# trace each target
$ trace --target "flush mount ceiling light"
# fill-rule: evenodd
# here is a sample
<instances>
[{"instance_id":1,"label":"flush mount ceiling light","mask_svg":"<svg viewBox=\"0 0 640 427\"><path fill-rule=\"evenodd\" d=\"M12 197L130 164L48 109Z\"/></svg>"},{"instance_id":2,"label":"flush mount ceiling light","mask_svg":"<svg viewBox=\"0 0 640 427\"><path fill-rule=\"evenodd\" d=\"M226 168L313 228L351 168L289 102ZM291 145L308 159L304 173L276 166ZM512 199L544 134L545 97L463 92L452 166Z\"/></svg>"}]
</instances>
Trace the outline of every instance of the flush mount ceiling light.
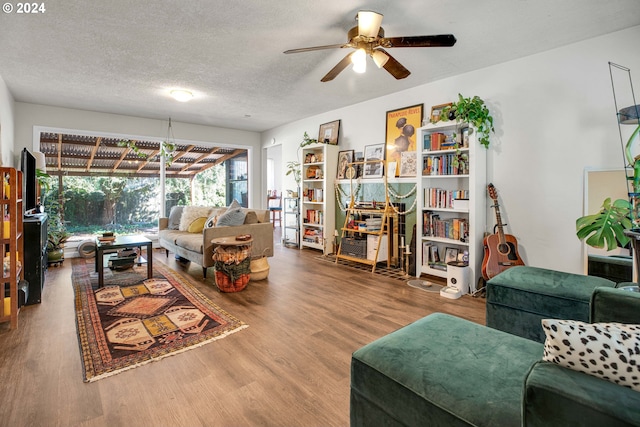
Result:
<instances>
[{"instance_id":1,"label":"flush mount ceiling light","mask_svg":"<svg viewBox=\"0 0 640 427\"><path fill-rule=\"evenodd\" d=\"M170 91L170 95L176 100L180 102L186 102L190 100L194 97L193 93L187 90L177 89L175 89Z\"/></svg>"},{"instance_id":2,"label":"flush mount ceiling light","mask_svg":"<svg viewBox=\"0 0 640 427\"><path fill-rule=\"evenodd\" d=\"M395 79L403 79L410 76L410 72L384 49L393 48L440 47L452 47L456 42L456 38L451 34L395 37L385 37L385 33L381 25L383 15L372 11L359 11L356 18L358 24L347 32L347 43L318 46L288 50L283 53L287 54L337 48L351 48L356 50L348 54L331 70L320 81L327 82L332 80L351 63L355 72L363 72L366 68L366 57L370 55L379 68L383 68L391 74Z\"/></svg>"}]
</instances>

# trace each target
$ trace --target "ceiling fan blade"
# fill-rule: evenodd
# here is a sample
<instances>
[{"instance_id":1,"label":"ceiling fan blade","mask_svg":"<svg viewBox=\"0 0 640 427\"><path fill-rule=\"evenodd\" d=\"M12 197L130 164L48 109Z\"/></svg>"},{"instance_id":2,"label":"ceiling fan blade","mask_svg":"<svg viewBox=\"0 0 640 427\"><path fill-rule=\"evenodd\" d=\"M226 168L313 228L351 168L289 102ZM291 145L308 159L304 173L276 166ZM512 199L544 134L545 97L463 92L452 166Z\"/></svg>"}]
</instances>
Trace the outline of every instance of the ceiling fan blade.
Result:
<instances>
[{"instance_id":1,"label":"ceiling fan blade","mask_svg":"<svg viewBox=\"0 0 640 427\"><path fill-rule=\"evenodd\" d=\"M386 70L397 79L403 79L407 77L412 73L407 69L394 58L386 51L382 49L376 49L384 53L388 56L388 60L386 62L382 67Z\"/></svg>"},{"instance_id":2,"label":"ceiling fan blade","mask_svg":"<svg viewBox=\"0 0 640 427\"><path fill-rule=\"evenodd\" d=\"M379 43L382 46L386 48L407 47L451 47L457 42L456 38L451 34L445 34L441 35L419 36L398 37L382 38Z\"/></svg>"},{"instance_id":3,"label":"ceiling fan blade","mask_svg":"<svg viewBox=\"0 0 640 427\"><path fill-rule=\"evenodd\" d=\"M350 45L346 44L336 44L332 45L328 45L311 47L295 49L284 51L285 54L297 53L304 52L320 50L336 48L342 48L351 47Z\"/></svg>"},{"instance_id":4,"label":"ceiling fan blade","mask_svg":"<svg viewBox=\"0 0 640 427\"><path fill-rule=\"evenodd\" d=\"M350 64L351 64L351 57L354 52L351 52L346 56L332 69L320 80L323 82L327 82L332 80Z\"/></svg>"},{"instance_id":5,"label":"ceiling fan blade","mask_svg":"<svg viewBox=\"0 0 640 427\"><path fill-rule=\"evenodd\" d=\"M358 27L358 34L364 37L375 38L379 32L383 15L372 11L359 11L357 15Z\"/></svg>"}]
</instances>

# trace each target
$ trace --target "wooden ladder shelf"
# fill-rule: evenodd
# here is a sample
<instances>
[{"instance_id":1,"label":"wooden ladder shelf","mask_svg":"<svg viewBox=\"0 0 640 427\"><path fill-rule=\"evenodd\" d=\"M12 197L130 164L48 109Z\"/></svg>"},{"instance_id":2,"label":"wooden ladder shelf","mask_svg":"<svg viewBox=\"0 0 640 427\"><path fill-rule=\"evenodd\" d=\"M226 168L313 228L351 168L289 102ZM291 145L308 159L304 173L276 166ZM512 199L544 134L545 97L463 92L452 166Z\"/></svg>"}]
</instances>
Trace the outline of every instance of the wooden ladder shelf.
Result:
<instances>
[{"instance_id":1,"label":"wooden ladder shelf","mask_svg":"<svg viewBox=\"0 0 640 427\"><path fill-rule=\"evenodd\" d=\"M384 235L388 236L389 218L393 213L393 209L389 201L387 190L387 180L386 173L387 169L385 160L368 160L348 163L348 167L354 167L361 164L363 170L368 164L379 163L384 172L383 184L385 188L385 200L381 207L375 202L366 205L356 201L356 192L354 189L354 181L353 174L350 178L350 186L351 190L349 206L346 211L345 223L341 230L341 237L336 256L336 264L341 259L364 264L372 266L372 274L375 270L378 262L380 248ZM346 238L354 236L357 234L368 236L371 235L378 236L375 251L375 255L371 258L366 257L367 251L366 249L364 258L342 253L343 246L342 241ZM356 217L362 217L364 216L381 218L381 225L379 230L371 230L354 228L353 222ZM390 261L391 257L387 256L387 267L390 267Z\"/></svg>"}]
</instances>

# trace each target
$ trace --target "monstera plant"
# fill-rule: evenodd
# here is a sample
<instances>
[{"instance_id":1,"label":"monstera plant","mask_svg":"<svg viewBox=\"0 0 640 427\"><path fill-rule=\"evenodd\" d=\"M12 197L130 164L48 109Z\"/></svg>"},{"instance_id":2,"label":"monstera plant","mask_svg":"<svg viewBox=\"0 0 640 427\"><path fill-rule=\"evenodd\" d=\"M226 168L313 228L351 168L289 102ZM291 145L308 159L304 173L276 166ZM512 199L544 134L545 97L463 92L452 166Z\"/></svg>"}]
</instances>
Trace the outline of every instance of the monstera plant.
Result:
<instances>
[{"instance_id":1,"label":"monstera plant","mask_svg":"<svg viewBox=\"0 0 640 427\"><path fill-rule=\"evenodd\" d=\"M632 228L632 224L630 216L632 207L630 201L623 199L618 199L613 202L608 197L603 203L601 210L598 213L581 217L576 220L576 234L580 240L584 240L590 246L597 248L605 248L608 250L626 246L630 240L624 233L624 231Z\"/></svg>"}]
</instances>

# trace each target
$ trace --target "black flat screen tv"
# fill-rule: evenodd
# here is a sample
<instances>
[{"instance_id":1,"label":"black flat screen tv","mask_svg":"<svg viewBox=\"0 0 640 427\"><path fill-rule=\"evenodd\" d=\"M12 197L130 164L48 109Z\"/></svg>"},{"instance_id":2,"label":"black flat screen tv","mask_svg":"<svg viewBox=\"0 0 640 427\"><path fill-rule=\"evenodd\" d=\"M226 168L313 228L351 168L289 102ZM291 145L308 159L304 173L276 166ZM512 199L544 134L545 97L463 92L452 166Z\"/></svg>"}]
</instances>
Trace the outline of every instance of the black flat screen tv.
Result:
<instances>
[{"instance_id":1,"label":"black flat screen tv","mask_svg":"<svg viewBox=\"0 0 640 427\"><path fill-rule=\"evenodd\" d=\"M21 170L23 174L23 211L24 215L29 215L37 213L38 202L37 197L37 183L36 160L34 156L25 148L24 148L21 154Z\"/></svg>"}]
</instances>

